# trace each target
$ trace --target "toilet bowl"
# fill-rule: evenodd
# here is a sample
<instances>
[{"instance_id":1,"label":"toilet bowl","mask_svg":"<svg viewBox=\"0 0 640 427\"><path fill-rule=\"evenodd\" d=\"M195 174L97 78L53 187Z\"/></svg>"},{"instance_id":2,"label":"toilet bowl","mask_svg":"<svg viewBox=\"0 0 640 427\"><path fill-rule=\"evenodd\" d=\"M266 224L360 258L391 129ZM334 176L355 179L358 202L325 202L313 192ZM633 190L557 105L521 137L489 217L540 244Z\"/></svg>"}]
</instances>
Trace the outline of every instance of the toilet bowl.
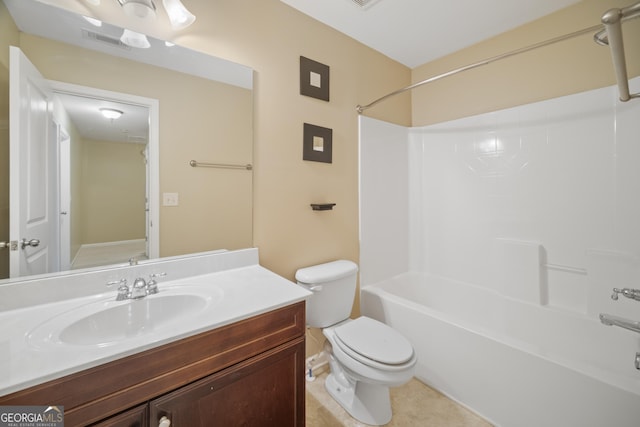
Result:
<instances>
[{"instance_id":1,"label":"toilet bowl","mask_svg":"<svg viewBox=\"0 0 640 427\"><path fill-rule=\"evenodd\" d=\"M331 343L332 349L330 360L331 371L324 385L328 392L351 416L364 423L374 425L383 425L392 420L392 413L389 395L389 387L402 385L413 377L414 367L417 360L411 344L402 336L394 330L381 322L365 317L360 317L354 320L349 320L336 326L323 329L323 333Z\"/></svg>"},{"instance_id":2,"label":"toilet bowl","mask_svg":"<svg viewBox=\"0 0 640 427\"><path fill-rule=\"evenodd\" d=\"M321 328L331 347L329 362L331 371L325 382L325 386L330 395L354 418L366 424L377 425L387 424L393 418L389 395L389 387L402 385L412 378L417 359L411 343L399 333L384 323L364 316L354 319L348 319L355 294L357 265L349 261L335 261L333 262L305 268L296 273L297 282L314 293L307 302L307 322L309 326Z\"/></svg>"}]
</instances>

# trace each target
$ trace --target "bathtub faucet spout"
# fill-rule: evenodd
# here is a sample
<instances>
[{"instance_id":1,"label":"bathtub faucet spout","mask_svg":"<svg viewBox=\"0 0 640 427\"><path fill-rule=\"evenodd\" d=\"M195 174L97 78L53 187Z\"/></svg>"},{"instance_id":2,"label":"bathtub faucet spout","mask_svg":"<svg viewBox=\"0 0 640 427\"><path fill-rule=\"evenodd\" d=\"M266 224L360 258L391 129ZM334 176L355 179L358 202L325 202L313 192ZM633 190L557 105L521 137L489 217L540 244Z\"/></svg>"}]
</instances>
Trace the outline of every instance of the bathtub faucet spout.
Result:
<instances>
[{"instance_id":1,"label":"bathtub faucet spout","mask_svg":"<svg viewBox=\"0 0 640 427\"><path fill-rule=\"evenodd\" d=\"M602 323L609 326L617 326L635 332L640 333L640 322L636 321L633 321L609 314L601 313L599 316Z\"/></svg>"}]
</instances>

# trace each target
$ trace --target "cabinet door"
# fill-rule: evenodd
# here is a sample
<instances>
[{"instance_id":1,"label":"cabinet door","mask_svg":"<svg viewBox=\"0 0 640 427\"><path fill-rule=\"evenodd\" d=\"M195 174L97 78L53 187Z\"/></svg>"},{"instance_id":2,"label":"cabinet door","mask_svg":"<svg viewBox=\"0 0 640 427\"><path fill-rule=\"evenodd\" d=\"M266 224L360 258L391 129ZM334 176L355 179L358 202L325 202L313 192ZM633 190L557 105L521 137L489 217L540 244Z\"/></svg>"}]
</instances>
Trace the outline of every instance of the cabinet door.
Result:
<instances>
[{"instance_id":1,"label":"cabinet door","mask_svg":"<svg viewBox=\"0 0 640 427\"><path fill-rule=\"evenodd\" d=\"M171 427L193 427L274 426L282 427L293 426L303 427L305 422L304 403L305 396L304 377L304 357L305 353L304 336L191 384L150 402L150 425L155 426L164 415L171 420Z\"/></svg>"},{"instance_id":2,"label":"cabinet door","mask_svg":"<svg viewBox=\"0 0 640 427\"><path fill-rule=\"evenodd\" d=\"M122 413L101 421L92 425L92 427L147 427L147 405L145 404L126 411Z\"/></svg>"}]
</instances>

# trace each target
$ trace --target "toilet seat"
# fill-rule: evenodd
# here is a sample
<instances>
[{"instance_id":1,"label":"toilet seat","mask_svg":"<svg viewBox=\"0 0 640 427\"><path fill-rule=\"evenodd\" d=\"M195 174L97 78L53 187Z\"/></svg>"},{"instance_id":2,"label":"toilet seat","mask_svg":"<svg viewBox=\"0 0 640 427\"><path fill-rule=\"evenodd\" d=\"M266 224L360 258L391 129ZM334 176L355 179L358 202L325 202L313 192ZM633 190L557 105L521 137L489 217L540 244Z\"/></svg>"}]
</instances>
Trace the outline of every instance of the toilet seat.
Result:
<instances>
[{"instance_id":1,"label":"toilet seat","mask_svg":"<svg viewBox=\"0 0 640 427\"><path fill-rule=\"evenodd\" d=\"M343 352L359 362L374 368L386 371L393 371L402 370L415 363L415 355L411 343L404 337L386 324L364 316L342 324L334 329L335 342Z\"/></svg>"}]
</instances>

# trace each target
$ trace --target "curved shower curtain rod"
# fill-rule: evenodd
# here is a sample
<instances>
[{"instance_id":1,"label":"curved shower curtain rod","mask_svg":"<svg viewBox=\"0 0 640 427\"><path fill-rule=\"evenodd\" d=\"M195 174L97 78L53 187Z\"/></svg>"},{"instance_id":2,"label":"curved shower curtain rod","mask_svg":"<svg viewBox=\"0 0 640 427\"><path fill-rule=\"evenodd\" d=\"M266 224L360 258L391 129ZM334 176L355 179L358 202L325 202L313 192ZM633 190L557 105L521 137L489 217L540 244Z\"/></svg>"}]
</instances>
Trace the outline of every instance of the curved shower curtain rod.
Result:
<instances>
[{"instance_id":1,"label":"curved shower curtain rod","mask_svg":"<svg viewBox=\"0 0 640 427\"><path fill-rule=\"evenodd\" d=\"M594 40L600 45L610 45L619 85L622 102L632 98L640 97L640 94L629 95L628 84L626 76L626 67L624 59L624 51L622 45L622 37L620 27L620 23L630 19L640 17L640 1L630 6L622 9L612 9L606 12L601 19L603 23L537 43L485 59L426 79L397 90L381 97L366 105L359 105L355 108L359 114L385 100L391 97L435 81L466 71L517 55L589 33L594 32ZM626 84L626 97L623 91ZM623 78L625 83L620 83Z\"/></svg>"}]
</instances>

